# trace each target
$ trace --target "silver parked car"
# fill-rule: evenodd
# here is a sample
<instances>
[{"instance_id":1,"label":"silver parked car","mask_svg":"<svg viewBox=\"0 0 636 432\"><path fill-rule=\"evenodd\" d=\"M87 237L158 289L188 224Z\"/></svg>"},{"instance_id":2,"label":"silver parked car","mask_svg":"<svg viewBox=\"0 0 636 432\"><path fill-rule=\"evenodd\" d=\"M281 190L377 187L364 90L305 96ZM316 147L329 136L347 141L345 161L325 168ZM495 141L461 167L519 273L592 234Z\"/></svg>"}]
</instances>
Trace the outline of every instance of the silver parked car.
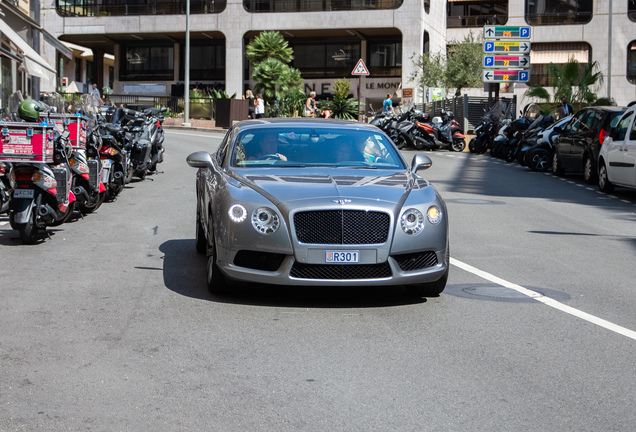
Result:
<instances>
[{"instance_id":1,"label":"silver parked car","mask_svg":"<svg viewBox=\"0 0 636 432\"><path fill-rule=\"evenodd\" d=\"M446 205L434 187L416 172L433 164L427 156L416 154L409 168L388 136L374 126L342 121L318 119L261 119L238 122L228 131L216 154L197 152L187 156L188 165L198 168L197 179L196 250L207 255L207 284L211 293L225 292L232 280L283 285L312 286L341 286L406 285L411 292L427 296L438 296L445 288L449 271L449 241Z\"/></svg>"}]
</instances>

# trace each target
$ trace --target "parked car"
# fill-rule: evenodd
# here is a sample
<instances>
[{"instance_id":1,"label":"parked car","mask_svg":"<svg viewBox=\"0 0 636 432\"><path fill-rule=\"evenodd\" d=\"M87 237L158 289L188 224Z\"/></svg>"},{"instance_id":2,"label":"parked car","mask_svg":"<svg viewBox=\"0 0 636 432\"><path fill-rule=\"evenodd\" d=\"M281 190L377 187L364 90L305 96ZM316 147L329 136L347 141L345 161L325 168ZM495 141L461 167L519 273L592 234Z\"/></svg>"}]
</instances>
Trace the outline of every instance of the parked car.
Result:
<instances>
[{"instance_id":1,"label":"parked car","mask_svg":"<svg viewBox=\"0 0 636 432\"><path fill-rule=\"evenodd\" d=\"M562 175L567 171L576 172L582 172L586 183L595 183L597 175L597 162L600 149L612 126L616 125L622 114L626 111L627 107L605 106L594 106L581 109L575 114L573 119L554 140L555 147L552 162L553 174Z\"/></svg>"},{"instance_id":2,"label":"parked car","mask_svg":"<svg viewBox=\"0 0 636 432\"><path fill-rule=\"evenodd\" d=\"M604 192L610 192L614 189L615 185L636 188L636 106L632 106L626 111L618 122L616 127L612 128L609 137L605 139L601 148L598 161L598 185L600 190Z\"/></svg>"},{"instance_id":3,"label":"parked car","mask_svg":"<svg viewBox=\"0 0 636 432\"><path fill-rule=\"evenodd\" d=\"M336 120L310 119L262 119L239 122L230 128L214 156L205 151L193 153L186 158L189 165L198 169L197 175L196 250L207 255L207 285L212 294L225 291L232 280L294 286L351 286L404 285L416 295L435 296L444 290L449 272L449 241L446 205L434 187L418 174L418 170L430 168L432 162L426 155L415 155L409 168L389 137L375 126Z\"/></svg>"}]
</instances>

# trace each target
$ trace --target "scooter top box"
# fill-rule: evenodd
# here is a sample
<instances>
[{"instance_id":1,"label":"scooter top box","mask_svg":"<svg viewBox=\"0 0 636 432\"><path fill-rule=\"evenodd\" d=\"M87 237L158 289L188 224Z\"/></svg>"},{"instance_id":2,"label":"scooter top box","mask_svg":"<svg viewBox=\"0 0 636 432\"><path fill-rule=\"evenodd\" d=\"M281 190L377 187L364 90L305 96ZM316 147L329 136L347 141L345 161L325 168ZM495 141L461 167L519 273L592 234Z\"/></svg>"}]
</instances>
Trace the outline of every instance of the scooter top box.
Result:
<instances>
[{"instance_id":1,"label":"scooter top box","mask_svg":"<svg viewBox=\"0 0 636 432\"><path fill-rule=\"evenodd\" d=\"M42 113L40 117L42 121L47 120L55 125L55 129L60 133L63 133L65 129L68 129L70 134L69 138L71 145L74 149L85 149L87 140L87 124L88 122L86 117L79 115L71 115Z\"/></svg>"},{"instance_id":2,"label":"scooter top box","mask_svg":"<svg viewBox=\"0 0 636 432\"><path fill-rule=\"evenodd\" d=\"M42 123L26 123L0 122L0 161L11 162L33 162L52 163L54 156L54 128L52 124Z\"/></svg>"}]
</instances>

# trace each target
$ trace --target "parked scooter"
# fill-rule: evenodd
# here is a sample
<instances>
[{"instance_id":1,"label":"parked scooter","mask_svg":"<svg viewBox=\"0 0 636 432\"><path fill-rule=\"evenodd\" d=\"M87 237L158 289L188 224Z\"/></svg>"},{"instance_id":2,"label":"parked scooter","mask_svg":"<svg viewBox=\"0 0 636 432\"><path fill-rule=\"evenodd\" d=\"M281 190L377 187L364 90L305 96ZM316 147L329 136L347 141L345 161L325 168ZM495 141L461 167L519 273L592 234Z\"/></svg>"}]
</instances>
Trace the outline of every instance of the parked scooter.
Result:
<instances>
[{"instance_id":1,"label":"parked scooter","mask_svg":"<svg viewBox=\"0 0 636 432\"><path fill-rule=\"evenodd\" d=\"M7 162L0 162L0 214L8 213L9 209L9 205L11 196L13 189L10 182L9 176L11 168L11 163Z\"/></svg>"},{"instance_id":2,"label":"parked scooter","mask_svg":"<svg viewBox=\"0 0 636 432\"><path fill-rule=\"evenodd\" d=\"M39 123L39 113L43 106L36 101L28 99L20 104L18 112L21 119L31 123L5 123L9 144L12 140L11 131L15 134L20 134L23 127L26 136L32 135L31 141L37 140L39 148L47 150L32 156L33 161L26 159L12 163L10 176L12 189L9 215L11 227L19 232L23 243L32 244L37 240L38 231L48 226L57 226L68 220L74 210L75 198L71 190L72 175L68 162L68 155L70 151L69 132L65 131L61 135L55 131L52 125ZM36 156L42 160L35 161Z\"/></svg>"},{"instance_id":3,"label":"parked scooter","mask_svg":"<svg viewBox=\"0 0 636 432\"><path fill-rule=\"evenodd\" d=\"M494 114L491 110L485 114L480 124L474 130L475 137L470 140L468 145L470 153L475 153L482 154L492 147L494 140L503 124L502 119Z\"/></svg>"},{"instance_id":4,"label":"parked scooter","mask_svg":"<svg viewBox=\"0 0 636 432\"><path fill-rule=\"evenodd\" d=\"M550 171L554 152L554 140L570 122L573 118L573 116L568 116L557 121L542 131L537 135L536 144L526 151L524 163L532 170L538 172Z\"/></svg>"},{"instance_id":5,"label":"parked scooter","mask_svg":"<svg viewBox=\"0 0 636 432\"><path fill-rule=\"evenodd\" d=\"M466 146L465 136L459 123L455 119L452 111L442 111L441 122L438 124L418 123L418 127L422 129L428 135L424 137L431 143L427 146L432 150L436 149L445 148L457 152L462 152Z\"/></svg>"}]
</instances>

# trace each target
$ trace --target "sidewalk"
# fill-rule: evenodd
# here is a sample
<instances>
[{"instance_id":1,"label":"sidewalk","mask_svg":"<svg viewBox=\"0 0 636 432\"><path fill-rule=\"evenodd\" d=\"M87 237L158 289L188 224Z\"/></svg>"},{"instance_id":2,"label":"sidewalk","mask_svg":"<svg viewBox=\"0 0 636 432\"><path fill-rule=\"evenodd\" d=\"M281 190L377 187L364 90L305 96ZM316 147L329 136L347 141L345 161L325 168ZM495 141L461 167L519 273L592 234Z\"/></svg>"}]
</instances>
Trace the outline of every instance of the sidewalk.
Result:
<instances>
[{"instance_id":1,"label":"sidewalk","mask_svg":"<svg viewBox=\"0 0 636 432\"><path fill-rule=\"evenodd\" d=\"M164 129L181 130L185 130L205 132L210 132L226 134L227 130L220 127L216 127L214 120L210 120L190 119L189 123L192 126L183 126L184 118L168 118L164 120L163 127Z\"/></svg>"}]
</instances>

